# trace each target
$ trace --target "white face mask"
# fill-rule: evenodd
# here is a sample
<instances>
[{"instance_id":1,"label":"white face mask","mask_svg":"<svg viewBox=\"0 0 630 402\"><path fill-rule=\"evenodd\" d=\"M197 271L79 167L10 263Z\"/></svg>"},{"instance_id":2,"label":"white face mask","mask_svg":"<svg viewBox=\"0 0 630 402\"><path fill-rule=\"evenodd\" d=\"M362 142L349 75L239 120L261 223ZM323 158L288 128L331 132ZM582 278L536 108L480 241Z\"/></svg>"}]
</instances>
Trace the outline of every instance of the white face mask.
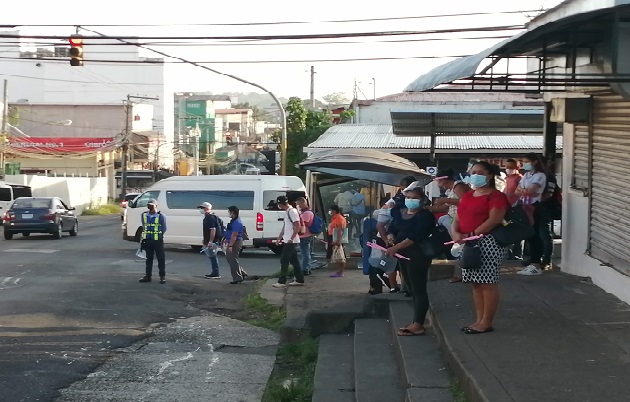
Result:
<instances>
[{"instance_id":1,"label":"white face mask","mask_svg":"<svg viewBox=\"0 0 630 402\"><path fill-rule=\"evenodd\" d=\"M205 210L203 209L199 209L199 213L203 215L205 214Z\"/></svg>"}]
</instances>

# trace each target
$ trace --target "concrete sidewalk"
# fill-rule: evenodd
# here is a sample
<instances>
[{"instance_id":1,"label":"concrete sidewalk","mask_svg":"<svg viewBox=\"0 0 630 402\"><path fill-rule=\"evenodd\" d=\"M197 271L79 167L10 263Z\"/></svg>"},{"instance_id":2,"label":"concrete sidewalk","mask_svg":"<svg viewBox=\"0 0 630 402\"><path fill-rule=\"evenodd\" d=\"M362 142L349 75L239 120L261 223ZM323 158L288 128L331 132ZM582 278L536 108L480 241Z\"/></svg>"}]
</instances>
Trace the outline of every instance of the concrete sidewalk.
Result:
<instances>
[{"instance_id":1,"label":"concrete sidewalk","mask_svg":"<svg viewBox=\"0 0 630 402\"><path fill-rule=\"evenodd\" d=\"M503 274L500 282L502 299L493 333L477 335L464 335L459 328L473 321L473 306L470 286L466 284L450 284L446 281L431 282L429 286L433 323L448 365L462 385L469 401L626 401L630 392L630 307L589 282L588 278L581 278L557 272L550 272L538 277L525 277L510 273Z\"/></svg>"}]
</instances>

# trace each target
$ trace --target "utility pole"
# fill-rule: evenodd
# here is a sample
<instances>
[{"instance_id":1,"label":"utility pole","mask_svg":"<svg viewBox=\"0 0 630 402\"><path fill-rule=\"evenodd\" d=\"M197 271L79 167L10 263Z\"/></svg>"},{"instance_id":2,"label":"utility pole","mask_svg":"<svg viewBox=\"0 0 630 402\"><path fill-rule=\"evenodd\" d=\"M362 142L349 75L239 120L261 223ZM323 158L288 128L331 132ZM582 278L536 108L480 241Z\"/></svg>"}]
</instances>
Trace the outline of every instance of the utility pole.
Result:
<instances>
[{"instance_id":1,"label":"utility pole","mask_svg":"<svg viewBox=\"0 0 630 402\"><path fill-rule=\"evenodd\" d=\"M310 75L311 80L310 81L310 99L311 107L314 111L315 107L315 95L314 97L315 89L315 71L314 66L311 66Z\"/></svg>"},{"instance_id":2,"label":"utility pole","mask_svg":"<svg viewBox=\"0 0 630 402\"><path fill-rule=\"evenodd\" d=\"M372 78L373 84L373 100L376 100L376 85L375 78Z\"/></svg>"},{"instance_id":3,"label":"utility pole","mask_svg":"<svg viewBox=\"0 0 630 402\"><path fill-rule=\"evenodd\" d=\"M0 136L4 142L7 134L8 116L8 80L4 79L3 97L3 101L2 124ZM4 178L5 172L5 158L4 151L0 149L0 176Z\"/></svg>"},{"instance_id":4,"label":"utility pole","mask_svg":"<svg viewBox=\"0 0 630 402\"><path fill-rule=\"evenodd\" d=\"M127 95L127 98L125 108L125 127L123 143L122 147L121 176L121 198L122 200L126 193L127 183L127 172L128 156L129 142L131 134L131 120L132 106L131 99L158 100L160 99L156 97L146 97Z\"/></svg>"}]
</instances>

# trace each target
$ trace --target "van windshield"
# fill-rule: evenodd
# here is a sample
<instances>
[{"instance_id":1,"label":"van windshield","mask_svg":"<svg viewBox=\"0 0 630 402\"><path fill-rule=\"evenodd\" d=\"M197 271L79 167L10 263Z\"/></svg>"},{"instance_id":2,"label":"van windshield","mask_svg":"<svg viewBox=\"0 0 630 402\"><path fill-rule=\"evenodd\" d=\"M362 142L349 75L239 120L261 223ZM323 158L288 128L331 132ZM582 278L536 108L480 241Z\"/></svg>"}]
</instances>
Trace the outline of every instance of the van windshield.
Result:
<instances>
[{"instance_id":1,"label":"van windshield","mask_svg":"<svg viewBox=\"0 0 630 402\"><path fill-rule=\"evenodd\" d=\"M231 206L235 206L242 210L254 210L254 191L244 191L196 190L194 191L166 191L166 202L169 209L195 209L204 202L208 202L212 204L212 209L216 211L226 211Z\"/></svg>"}]
</instances>

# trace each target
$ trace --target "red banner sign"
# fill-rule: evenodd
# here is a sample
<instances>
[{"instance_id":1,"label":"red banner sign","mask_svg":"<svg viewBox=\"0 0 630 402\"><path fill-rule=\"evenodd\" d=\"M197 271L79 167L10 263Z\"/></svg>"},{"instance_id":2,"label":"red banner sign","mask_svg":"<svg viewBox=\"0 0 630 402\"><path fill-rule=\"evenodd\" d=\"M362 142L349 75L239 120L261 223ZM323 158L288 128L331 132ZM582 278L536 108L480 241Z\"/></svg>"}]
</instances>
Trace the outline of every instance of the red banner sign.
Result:
<instances>
[{"instance_id":1,"label":"red banner sign","mask_svg":"<svg viewBox=\"0 0 630 402\"><path fill-rule=\"evenodd\" d=\"M70 137L66 138L34 137L27 137L25 138L9 138L8 148L15 150L17 152L44 153L79 153L110 150L118 146L113 137L99 138L80 138Z\"/></svg>"}]
</instances>

